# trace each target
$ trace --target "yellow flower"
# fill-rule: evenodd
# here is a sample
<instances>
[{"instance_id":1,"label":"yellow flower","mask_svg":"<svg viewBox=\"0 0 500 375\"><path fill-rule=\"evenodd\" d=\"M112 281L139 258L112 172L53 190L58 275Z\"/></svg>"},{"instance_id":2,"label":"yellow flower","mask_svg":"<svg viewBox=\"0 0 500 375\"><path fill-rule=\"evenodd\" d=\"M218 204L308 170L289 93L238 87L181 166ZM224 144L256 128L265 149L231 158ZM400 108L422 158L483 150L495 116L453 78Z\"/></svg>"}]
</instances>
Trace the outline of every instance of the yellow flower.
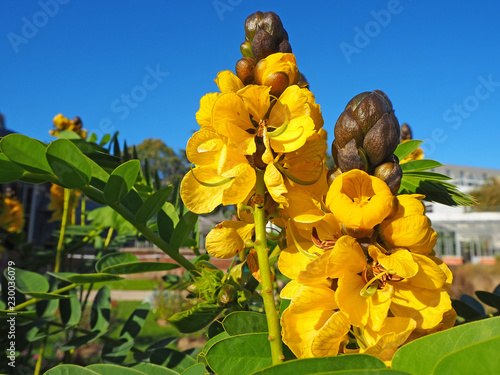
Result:
<instances>
[{"instance_id":1,"label":"yellow flower","mask_svg":"<svg viewBox=\"0 0 500 375\"><path fill-rule=\"evenodd\" d=\"M255 68L255 74L254 78L256 83L259 85L266 85L270 86L269 80L274 74L281 73L285 73L288 78L289 85L294 85L299 81L300 75L296 64L296 60L294 55L290 53L274 53L259 61Z\"/></svg>"},{"instance_id":2,"label":"yellow flower","mask_svg":"<svg viewBox=\"0 0 500 375\"><path fill-rule=\"evenodd\" d=\"M0 227L10 232L21 232L23 228L24 224L24 211L21 203L16 199L6 197L0 194Z\"/></svg>"},{"instance_id":3,"label":"yellow flower","mask_svg":"<svg viewBox=\"0 0 500 375\"><path fill-rule=\"evenodd\" d=\"M437 241L437 234L431 227L431 222L425 215L425 209L421 201L424 196L416 194L412 195L401 195L397 196L398 204L398 209L395 215L385 220L380 224L379 229L380 233L386 244L386 248L405 248L415 253L427 255L431 252Z\"/></svg>"},{"instance_id":4,"label":"yellow flower","mask_svg":"<svg viewBox=\"0 0 500 375\"><path fill-rule=\"evenodd\" d=\"M209 253L216 258L225 259L231 258L233 257L245 248L246 241L251 240L254 230L254 224L247 224L241 221L230 220L228 221L223 221L210 231L206 238L206 248Z\"/></svg>"},{"instance_id":5,"label":"yellow flower","mask_svg":"<svg viewBox=\"0 0 500 375\"><path fill-rule=\"evenodd\" d=\"M424 153L422 148L418 147L402 160L401 159L399 163L402 164L411 161L416 160L420 160L424 158ZM412 139L405 139L407 140L402 140L402 144L403 143L408 141Z\"/></svg>"},{"instance_id":6,"label":"yellow flower","mask_svg":"<svg viewBox=\"0 0 500 375\"><path fill-rule=\"evenodd\" d=\"M244 87L241 81L233 73L226 71L218 74L216 81L221 93L208 94L203 97L196 117L201 129L189 140L186 151L187 157L196 167L185 176L181 185L181 195L188 209L197 213L208 213L221 204L228 205L241 203L254 188L256 177L255 168L265 169L265 181L271 197L278 203L288 205L284 196L296 182L310 184L310 189L318 191L326 190L326 169L323 165L324 153L326 149L326 132L319 132L315 130L321 116L319 109L307 89L302 89L295 85L288 87L278 99L271 99L268 86L249 85ZM299 176L295 180L293 173Z\"/></svg>"},{"instance_id":7,"label":"yellow flower","mask_svg":"<svg viewBox=\"0 0 500 375\"><path fill-rule=\"evenodd\" d=\"M49 130L49 135L57 137L61 131L66 130L70 130L78 134L82 139L86 139L87 135L87 130L81 128L83 125L79 117L75 117L75 119L71 120L65 117L61 114L59 114L54 117L53 122L56 129L54 130Z\"/></svg>"},{"instance_id":8,"label":"yellow flower","mask_svg":"<svg viewBox=\"0 0 500 375\"><path fill-rule=\"evenodd\" d=\"M368 232L368 236L375 226L379 224L390 214L393 207L394 198L389 188L385 182L360 170L353 170L344 173L335 179L330 187L326 197L326 204L330 210L335 216L346 227L363 233Z\"/></svg>"}]
</instances>

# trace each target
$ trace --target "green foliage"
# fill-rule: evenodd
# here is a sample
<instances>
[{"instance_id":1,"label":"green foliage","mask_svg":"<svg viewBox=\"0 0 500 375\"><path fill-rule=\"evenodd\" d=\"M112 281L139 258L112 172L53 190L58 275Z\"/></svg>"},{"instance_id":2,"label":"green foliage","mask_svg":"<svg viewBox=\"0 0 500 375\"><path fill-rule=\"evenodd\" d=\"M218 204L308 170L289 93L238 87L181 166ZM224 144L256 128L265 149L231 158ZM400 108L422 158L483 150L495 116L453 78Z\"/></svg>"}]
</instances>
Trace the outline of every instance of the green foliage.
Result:
<instances>
[{"instance_id":1,"label":"green foliage","mask_svg":"<svg viewBox=\"0 0 500 375\"><path fill-rule=\"evenodd\" d=\"M452 184L446 182L450 177L437 173L427 171L430 169L442 166L438 161L424 159L411 161L401 164L401 168L403 172L399 194L424 194L427 201L440 203L451 206L469 206L476 203L475 199L469 195L461 192ZM412 140L399 144L394 153L400 160L411 154L423 142L418 140Z\"/></svg>"}]
</instances>

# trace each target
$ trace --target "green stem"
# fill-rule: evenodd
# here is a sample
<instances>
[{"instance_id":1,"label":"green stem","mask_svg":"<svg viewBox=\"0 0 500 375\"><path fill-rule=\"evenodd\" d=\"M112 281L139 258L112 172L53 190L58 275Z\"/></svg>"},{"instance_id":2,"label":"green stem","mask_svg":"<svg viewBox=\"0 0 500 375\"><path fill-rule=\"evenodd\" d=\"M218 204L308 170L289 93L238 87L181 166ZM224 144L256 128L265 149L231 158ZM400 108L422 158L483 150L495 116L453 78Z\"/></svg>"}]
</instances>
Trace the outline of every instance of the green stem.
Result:
<instances>
[{"instance_id":1,"label":"green stem","mask_svg":"<svg viewBox=\"0 0 500 375\"><path fill-rule=\"evenodd\" d=\"M34 372L34 375L39 375L40 373L41 368L43 360L44 353L47 339L46 340L46 336L43 340L39 350L38 356Z\"/></svg>"},{"instance_id":2,"label":"green stem","mask_svg":"<svg viewBox=\"0 0 500 375\"><path fill-rule=\"evenodd\" d=\"M111 226L108 230L108 232L104 245L104 249L106 249L109 245L111 241L113 232L113 228Z\"/></svg>"},{"instance_id":3,"label":"green stem","mask_svg":"<svg viewBox=\"0 0 500 375\"><path fill-rule=\"evenodd\" d=\"M62 218L61 223L61 227L57 249L54 272L59 272L60 268L61 258L61 253L63 246L66 227L67 221L67 216L69 204L71 190L64 188L64 202Z\"/></svg>"},{"instance_id":4,"label":"green stem","mask_svg":"<svg viewBox=\"0 0 500 375\"><path fill-rule=\"evenodd\" d=\"M153 231L146 225L139 223L135 220L135 215L119 203L108 203L109 206L118 213L126 220L130 222L142 235L168 255L175 261L189 271L195 270L196 268L191 262L178 252L172 251L168 243ZM91 186L87 186L81 190L84 191L90 190L93 195L102 196L102 200L104 201L103 193L99 190Z\"/></svg>"},{"instance_id":5,"label":"green stem","mask_svg":"<svg viewBox=\"0 0 500 375\"><path fill-rule=\"evenodd\" d=\"M258 261L260 271L262 290L262 295L269 331L269 339L271 347L271 351L273 364L281 364L284 358L280 330L280 326L276 306L272 279L268 256L269 249L267 248L266 227L267 222L264 209L264 200L266 188L264 181L264 171L257 169L256 193L255 198L256 205L254 210L255 232L255 249L257 253Z\"/></svg>"},{"instance_id":6,"label":"green stem","mask_svg":"<svg viewBox=\"0 0 500 375\"><path fill-rule=\"evenodd\" d=\"M81 205L81 226L85 226L86 216L86 199L85 195L82 196Z\"/></svg>"},{"instance_id":7,"label":"green stem","mask_svg":"<svg viewBox=\"0 0 500 375\"><path fill-rule=\"evenodd\" d=\"M26 307L34 304L39 301L44 300L42 299L37 298L33 298L29 300L14 307L14 311L18 311ZM78 286L79 284L74 283L69 285L51 292L51 294L59 294L71 289L72 289Z\"/></svg>"}]
</instances>

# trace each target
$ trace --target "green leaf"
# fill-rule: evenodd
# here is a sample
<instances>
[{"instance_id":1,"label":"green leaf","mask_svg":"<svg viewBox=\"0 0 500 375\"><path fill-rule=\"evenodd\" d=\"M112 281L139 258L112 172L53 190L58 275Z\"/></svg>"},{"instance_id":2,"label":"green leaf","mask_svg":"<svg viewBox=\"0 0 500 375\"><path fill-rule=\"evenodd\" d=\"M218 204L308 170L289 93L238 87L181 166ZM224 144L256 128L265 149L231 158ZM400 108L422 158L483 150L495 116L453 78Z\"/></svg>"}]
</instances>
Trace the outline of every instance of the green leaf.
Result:
<instances>
[{"instance_id":1,"label":"green leaf","mask_svg":"<svg viewBox=\"0 0 500 375\"><path fill-rule=\"evenodd\" d=\"M176 212L174 207L170 212L170 214L165 212L165 207L169 205L173 207L169 202L166 202L162 210L158 211L157 219L158 233L162 239L169 243L171 238L174 231L175 225L178 223L179 219Z\"/></svg>"},{"instance_id":2,"label":"green leaf","mask_svg":"<svg viewBox=\"0 0 500 375\"><path fill-rule=\"evenodd\" d=\"M458 316L462 317L469 321L475 320L479 319L483 317L483 314L468 304L462 301L458 300L452 299L452 306L455 310L456 311Z\"/></svg>"},{"instance_id":3,"label":"green leaf","mask_svg":"<svg viewBox=\"0 0 500 375\"><path fill-rule=\"evenodd\" d=\"M159 365L166 367L181 373L182 371L197 363L194 359L184 353L168 348L161 348L153 351L150 357L150 362Z\"/></svg>"},{"instance_id":4,"label":"green leaf","mask_svg":"<svg viewBox=\"0 0 500 375\"><path fill-rule=\"evenodd\" d=\"M0 183L7 183L15 181L21 178L25 172L24 169L19 166L8 159L4 153L0 153Z\"/></svg>"},{"instance_id":5,"label":"green leaf","mask_svg":"<svg viewBox=\"0 0 500 375\"><path fill-rule=\"evenodd\" d=\"M155 215L157 214L164 204L168 197L171 193L173 189L172 185L167 187L163 188L156 192L147 199L142 205L137 212L135 216L136 221L140 223L144 224Z\"/></svg>"},{"instance_id":6,"label":"green leaf","mask_svg":"<svg viewBox=\"0 0 500 375\"><path fill-rule=\"evenodd\" d=\"M215 304L204 303L200 303L189 310L177 313L168 319L169 323L176 327L181 333L193 333L205 327L209 324L224 310Z\"/></svg>"},{"instance_id":7,"label":"green leaf","mask_svg":"<svg viewBox=\"0 0 500 375\"><path fill-rule=\"evenodd\" d=\"M349 354L345 355L332 357L312 358L293 360L255 372L255 375L302 375L330 373L335 374L346 374L353 370L352 373L357 374L373 374L367 371L383 371L387 370L385 364L377 358L366 354Z\"/></svg>"},{"instance_id":8,"label":"green leaf","mask_svg":"<svg viewBox=\"0 0 500 375\"><path fill-rule=\"evenodd\" d=\"M119 166L121 162L120 158L110 155L108 153L97 151L92 151L90 152L84 152L86 156L106 171L112 171Z\"/></svg>"},{"instance_id":9,"label":"green leaf","mask_svg":"<svg viewBox=\"0 0 500 375\"><path fill-rule=\"evenodd\" d=\"M0 139L0 149L5 155L10 160L27 171L38 174L52 174L52 171L47 160L45 155L47 146L39 141L21 134L10 134Z\"/></svg>"},{"instance_id":10,"label":"green leaf","mask_svg":"<svg viewBox=\"0 0 500 375\"><path fill-rule=\"evenodd\" d=\"M188 210L182 217L179 222L176 226L170 240L170 246L172 251L178 251L193 230L194 227L198 219L198 215Z\"/></svg>"},{"instance_id":11,"label":"green leaf","mask_svg":"<svg viewBox=\"0 0 500 375\"><path fill-rule=\"evenodd\" d=\"M97 272L104 272L103 269L112 266L124 263L138 262L138 258L134 254L128 253L111 253L106 255L99 259L96 263L95 268Z\"/></svg>"},{"instance_id":12,"label":"green leaf","mask_svg":"<svg viewBox=\"0 0 500 375\"><path fill-rule=\"evenodd\" d=\"M105 332L109 326L110 320L110 311L111 307L110 290L108 286L104 286L99 289L95 297L91 310L91 314L90 323L91 331Z\"/></svg>"},{"instance_id":13,"label":"green leaf","mask_svg":"<svg viewBox=\"0 0 500 375\"><path fill-rule=\"evenodd\" d=\"M77 295L75 289L70 289L67 293L71 298L64 300L59 300L59 307L61 319L62 323L67 327L70 327L78 325L81 319L82 313L79 298L78 300Z\"/></svg>"},{"instance_id":14,"label":"green leaf","mask_svg":"<svg viewBox=\"0 0 500 375\"><path fill-rule=\"evenodd\" d=\"M500 345L500 336L494 338L470 345L445 356L438 362L434 369L433 374L445 375L466 374L500 374L500 361L498 357Z\"/></svg>"},{"instance_id":15,"label":"green leaf","mask_svg":"<svg viewBox=\"0 0 500 375\"><path fill-rule=\"evenodd\" d=\"M207 374L204 364L200 363L198 363L188 368L182 372L182 375L203 375Z\"/></svg>"},{"instance_id":16,"label":"green leaf","mask_svg":"<svg viewBox=\"0 0 500 375\"><path fill-rule=\"evenodd\" d=\"M96 372L101 375L116 375L118 374L123 375L147 375L147 374L137 369L133 369L121 366L109 364L93 364L86 367L86 368Z\"/></svg>"},{"instance_id":17,"label":"green leaf","mask_svg":"<svg viewBox=\"0 0 500 375\"><path fill-rule=\"evenodd\" d=\"M420 160L415 160L400 164L400 166L403 172L418 171L426 170L436 168L442 166L442 164L436 161L428 159L424 159Z\"/></svg>"},{"instance_id":18,"label":"green leaf","mask_svg":"<svg viewBox=\"0 0 500 375\"><path fill-rule=\"evenodd\" d=\"M65 351L72 350L91 343L97 339L105 334L105 332L102 332L96 331L85 335L73 338L68 342L62 346L60 348L61 351Z\"/></svg>"},{"instance_id":19,"label":"green leaf","mask_svg":"<svg viewBox=\"0 0 500 375\"><path fill-rule=\"evenodd\" d=\"M487 314L486 313L483 305L477 300L473 297L469 295L465 294L463 294L460 296L460 300L465 303L472 307L476 310L483 315Z\"/></svg>"},{"instance_id":20,"label":"green leaf","mask_svg":"<svg viewBox=\"0 0 500 375\"><path fill-rule=\"evenodd\" d=\"M401 347L396 353L392 362L392 368L407 371L415 375L434 374L433 369L441 359L447 355L473 344L493 338L498 338L500 335L500 316L479 321L463 324L444 331L432 334L413 341Z\"/></svg>"},{"instance_id":21,"label":"green leaf","mask_svg":"<svg viewBox=\"0 0 500 375\"><path fill-rule=\"evenodd\" d=\"M105 343L101 353L101 358L103 363L122 364L125 360L130 350L134 345L134 340L128 341L121 341L117 343L115 342L109 342Z\"/></svg>"},{"instance_id":22,"label":"green leaf","mask_svg":"<svg viewBox=\"0 0 500 375\"><path fill-rule=\"evenodd\" d=\"M28 310L30 311L16 311L16 316L21 317L25 317L31 320L36 319L37 317L36 311L32 310ZM11 318L13 313L11 310L0 310L0 318Z\"/></svg>"},{"instance_id":23,"label":"green leaf","mask_svg":"<svg viewBox=\"0 0 500 375\"><path fill-rule=\"evenodd\" d=\"M92 168L86 156L79 150L77 146L67 139L58 139L50 144L46 151L46 157L50 166L63 185L71 189L75 189L83 187L89 184L92 176Z\"/></svg>"},{"instance_id":24,"label":"green leaf","mask_svg":"<svg viewBox=\"0 0 500 375\"><path fill-rule=\"evenodd\" d=\"M486 304L495 308L499 311L500 311L500 296L497 295L489 292L483 291L476 291L475 293L479 300Z\"/></svg>"},{"instance_id":25,"label":"green leaf","mask_svg":"<svg viewBox=\"0 0 500 375\"><path fill-rule=\"evenodd\" d=\"M164 263L156 262L133 262L131 263L126 263L109 266L103 269L103 272L106 273L119 275L140 273L149 272L153 272L168 271L174 269L179 268L179 265L175 263L170 263L162 262Z\"/></svg>"},{"instance_id":26,"label":"green leaf","mask_svg":"<svg viewBox=\"0 0 500 375\"><path fill-rule=\"evenodd\" d=\"M60 365L58 366L53 368L44 373L44 375L98 375L100 374L96 372L89 369L74 365Z\"/></svg>"},{"instance_id":27,"label":"green leaf","mask_svg":"<svg viewBox=\"0 0 500 375\"><path fill-rule=\"evenodd\" d=\"M92 132L89 137L87 141L90 143L95 143L97 140L97 135L93 132Z\"/></svg>"},{"instance_id":28,"label":"green leaf","mask_svg":"<svg viewBox=\"0 0 500 375\"><path fill-rule=\"evenodd\" d=\"M232 336L241 334L252 333L264 333L268 332L267 322L265 314L255 312L247 311L237 311L229 314L225 317L222 323L226 332Z\"/></svg>"},{"instance_id":29,"label":"green leaf","mask_svg":"<svg viewBox=\"0 0 500 375\"><path fill-rule=\"evenodd\" d=\"M258 370L272 365L271 352L268 337L268 333L254 333L250 334L239 335L220 340L211 347L206 354L206 359L211 369L219 375L231 375L235 374L244 375L248 375L253 373Z\"/></svg>"},{"instance_id":30,"label":"green leaf","mask_svg":"<svg viewBox=\"0 0 500 375\"><path fill-rule=\"evenodd\" d=\"M103 146L108 143L111 139L111 135L109 134L105 134L101 140L99 144L101 146Z\"/></svg>"},{"instance_id":31,"label":"green leaf","mask_svg":"<svg viewBox=\"0 0 500 375\"><path fill-rule=\"evenodd\" d=\"M137 160L131 160L119 166L113 171L104 189L104 199L109 202L115 203L121 200L132 188L140 171L140 162Z\"/></svg>"},{"instance_id":32,"label":"green leaf","mask_svg":"<svg viewBox=\"0 0 500 375\"><path fill-rule=\"evenodd\" d=\"M79 139L77 140L83 139L77 133L71 130L63 130L58 133L57 138L62 139Z\"/></svg>"},{"instance_id":33,"label":"green leaf","mask_svg":"<svg viewBox=\"0 0 500 375\"><path fill-rule=\"evenodd\" d=\"M15 277L15 287L20 293L27 294L30 292L46 293L49 289L50 286L48 281L45 277L40 274L18 268L15 269L15 276L10 275L9 276L8 268L5 268L3 273L5 278L9 281L14 281L10 278Z\"/></svg>"},{"instance_id":34,"label":"green leaf","mask_svg":"<svg viewBox=\"0 0 500 375\"><path fill-rule=\"evenodd\" d=\"M405 157L409 155L420 146L423 142L419 140L409 140L411 141L404 142L399 144L394 152L394 153L398 158L399 160L403 160Z\"/></svg>"},{"instance_id":35,"label":"green leaf","mask_svg":"<svg viewBox=\"0 0 500 375\"><path fill-rule=\"evenodd\" d=\"M120 339L133 340L138 336L141 329L149 313L150 309L150 304L146 302L137 307L134 311L129 317L123 327L120 334Z\"/></svg>"},{"instance_id":36,"label":"green leaf","mask_svg":"<svg viewBox=\"0 0 500 375\"><path fill-rule=\"evenodd\" d=\"M95 283L100 282L111 281L122 280L123 278L119 276L113 274L97 273L90 274L76 274L72 276L68 276L67 279L69 282L81 284L90 283Z\"/></svg>"},{"instance_id":37,"label":"green leaf","mask_svg":"<svg viewBox=\"0 0 500 375\"><path fill-rule=\"evenodd\" d=\"M144 362L136 365L131 368L136 369L145 373L149 375L179 375L179 372L151 363L144 363Z\"/></svg>"}]
</instances>

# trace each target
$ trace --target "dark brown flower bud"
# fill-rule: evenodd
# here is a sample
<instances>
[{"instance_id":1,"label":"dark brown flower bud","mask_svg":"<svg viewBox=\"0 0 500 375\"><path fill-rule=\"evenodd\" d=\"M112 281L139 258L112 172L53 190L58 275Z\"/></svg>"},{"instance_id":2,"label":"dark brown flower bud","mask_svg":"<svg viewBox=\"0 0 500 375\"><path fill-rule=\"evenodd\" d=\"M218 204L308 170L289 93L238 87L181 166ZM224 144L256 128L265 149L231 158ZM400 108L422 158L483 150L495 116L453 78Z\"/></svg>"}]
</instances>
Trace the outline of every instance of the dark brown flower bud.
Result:
<instances>
[{"instance_id":1,"label":"dark brown flower bud","mask_svg":"<svg viewBox=\"0 0 500 375\"><path fill-rule=\"evenodd\" d=\"M399 163L399 160L396 155L392 155L385 162L381 164L376 167L374 172L374 176L379 178L386 182L390 189L392 194L396 195L399 190L403 173Z\"/></svg>"},{"instance_id":2,"label":"dark brown flower bud","mask_svg":"<svg viewBox=\"0 0 500 375\"><path fill-rule=\"evenodd\" d=\"M259 24L260 27L268 32L273 38L277 42L276 45L279 45L284 38L286 33L287 39L288 39L286 32L283 27L280 17L274 12L270 11L271 12L265 12Z\"/></svg>"},{"instance_id":3,"label":"dark brown flower bud","mask_svg":"<svg viewBox=\"0 0 500 375\"><path fill-rule=\"evenodd\" d=\"M262 19L264 15L264 13L260 11L257 11L246 18L245 23L245 40L251 42L253 39L258 29L258 26Z\"/></svg>"},{"instance_id":4,"label":"dark brown flower bud","mask_svg":"<svg viewBox=\"0 0 500 375\"><path fill-rule=\"evenodd\" d=\"M412 135L411 129L408 124L405 123L401 125L401 141L409 140L413 140Z\"/></svg>"},{"instance_id":5,"label":"dark brown flower bud","mask_svg":"<svg viewBox=\"0 0 500 375\"><path fill-rule=\"evenodd\" d=\"M241 59L236 63L235 71L238 77L242 81L244 85L248 85L254 83L254 71L256 63L255 59L251 57L245 57Z\"/></svg>"},{"instance_id":6,"label":"dark brown flower bud","mask_svg":"<svg viewBox=\"0 0 500 375\"><path fill-rule=\"evenodd\" d=\"M256 61L258 61L264 58L273 53L277 52L277 47L275 42L272 36L266 30L259 28L253 39L252 44L252 54Z\"/></svg>"},{"instance_id":7,"label":"dark brown flower bud","mask_svg":"<svg viewBox=\"0 0 500 375\"><path fill-rule=\"evenodd\" d=\"M370 166L367 171L381 163L393 153L399 143L400 133L399 125L393 111L392 104L385 94L379 90L364 92L353 97L348 103L336 123L334 131L336 147L332 146L332 154L335 147L338 154L335 158L344 173L354 166L363 164L367 168L364 158L365 155ZM349 148L344 150L347 144L350 144Z\"/></svg>"},{"instance_id":8,"label":"dark brown flower bud","mask_svg":"<svg viewBox=\"0 0 500 375\"><path fill-rule=\"evenodd\" d=\"M289 77L286 73L282 72L277 72L268 76L265 81L263 85L271 86L270 95L274 96L278 98L289 85L290 83Z\"/></svg>"},{"instance_id":9,"label":"dark brown flower bud","mask_svg":"<svg viewBox=\"0 0 500 375\"><path fill-rule=\"evenodd\" d=\"M339 150L337 155L339 168L344 172L354 169L359 169L368 172L369 168L369 163L365 151L361 148L357 148L356 144L354 139L347 143L348 144Z\"/></svg>"},{"instance_id":10,"label":"dark brown flower bud","mask_svg":"<svg viewBox=\"0 0 500 375\"><path fill-rule=\"evenodd\" d=\"M278 52L285 53L292 53L292 49L290 44L288 40L289 39L283 39L283 41L279 44L278 48Z\"/></svg>"}]
</instances>

